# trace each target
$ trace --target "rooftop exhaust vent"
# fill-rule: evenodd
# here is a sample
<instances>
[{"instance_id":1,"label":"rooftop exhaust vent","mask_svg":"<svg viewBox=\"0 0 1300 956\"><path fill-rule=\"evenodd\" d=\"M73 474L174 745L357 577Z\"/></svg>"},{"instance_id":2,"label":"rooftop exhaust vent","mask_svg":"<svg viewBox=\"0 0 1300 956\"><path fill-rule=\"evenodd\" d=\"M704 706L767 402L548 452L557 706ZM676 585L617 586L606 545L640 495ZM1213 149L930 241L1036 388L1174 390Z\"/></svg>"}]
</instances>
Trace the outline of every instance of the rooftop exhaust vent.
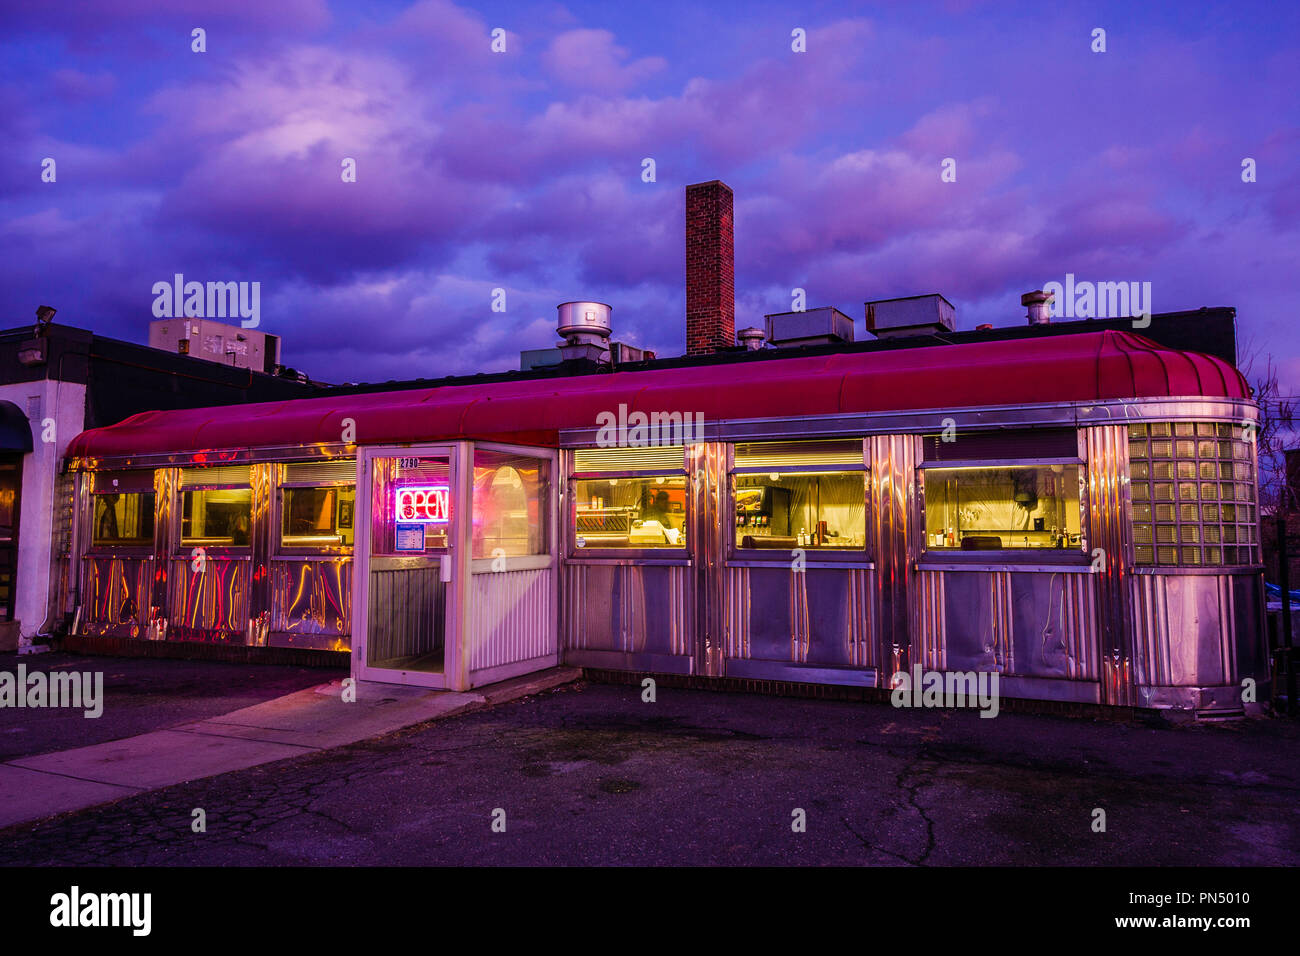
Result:
<instances>
[{"instance_id":1,"label":"rooftop exhaust vent","mask_svg":"<svg viewBox=\"0 0 1300 956\"><path fill-rule=\"evenodd\" d=\"M1028 308L1027 317L1029 325L1045 325L1050 323L1050 307L1055 297L1054 293L1050 293L1040 290L1036 290L1021 295L1021 304Z\"/></svg>"},{"instance_id":2,"label":"rooftop exhaust vent","mask_svg":"<svg viewBox=\"0 0 1300 956\"><path fill-rule=\"evenodd\" d=\"M866 302L866 328L879 339L920 335L927 335L955 331L955 310L952 304L938 293L917 296L870 301Z\"/></svg>"},{"instance_id":3,"label":"rooftop exhaust vent","mask_svg":"<svg viewBox=\"0 0 1300 956\"><path fill-rule=\"evenodd\" d=\"M804 311L772 314L765 316L767 342L777 348L788 348L801 346L834 344L854 341L853 320L834 307L821 307Z\"/></svg>"}]
</instances>

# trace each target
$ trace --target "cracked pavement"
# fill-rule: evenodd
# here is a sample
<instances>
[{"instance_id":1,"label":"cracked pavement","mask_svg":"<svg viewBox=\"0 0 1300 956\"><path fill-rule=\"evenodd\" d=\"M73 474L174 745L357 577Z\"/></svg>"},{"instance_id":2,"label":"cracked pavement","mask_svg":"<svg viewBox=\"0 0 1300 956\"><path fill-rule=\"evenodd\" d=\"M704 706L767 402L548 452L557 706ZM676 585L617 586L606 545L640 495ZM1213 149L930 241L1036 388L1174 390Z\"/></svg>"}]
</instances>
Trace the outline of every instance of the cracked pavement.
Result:
<instances>
[{"instance_id":1,"label":"cracked pavement","mask_svg":"<svg viewBox=\"0 0 1300 956\"><path fill-rule=\"evenodd\" d=\"M1300 857L1300 724L1276 719L1180 726L1004 713L991 721L972 711L899 710L879 705L659 688L657 703L642 703L639 687L580 683L490 709L440 720L372 740L127 798L109 805L0 831L0 865L579 865L583 864L854 865L1296 865ZM191 832L192 809L206 811L207 833ZM791 831L794 810L806 811L806 832ZM1093 832L1094 809L1106 813L1106 833ZM491 831L496 809L505 810L506 832Z\"/></svg>"}]
</instances>

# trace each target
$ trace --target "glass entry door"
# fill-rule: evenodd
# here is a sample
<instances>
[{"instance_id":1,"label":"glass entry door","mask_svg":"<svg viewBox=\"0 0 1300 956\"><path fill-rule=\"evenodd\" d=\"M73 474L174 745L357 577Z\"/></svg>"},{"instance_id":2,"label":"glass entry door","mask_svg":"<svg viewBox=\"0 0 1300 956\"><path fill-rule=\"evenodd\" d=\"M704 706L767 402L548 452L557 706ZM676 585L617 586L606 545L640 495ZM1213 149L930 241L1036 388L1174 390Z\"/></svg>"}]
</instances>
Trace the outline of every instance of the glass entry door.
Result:
<instances>
[{"instance_id":1,"label":"glass entry door","mask_svg":"<svg viewBox=\"0 0 1300 956\"><path fill-rule=\"evenodd\" d=\"M358 508L365 507L368 513L358 517L357 554L357 587L361 600L354 600L354 657L361 679L439 687L447 686L448 643L454 643L449 625L455 600L457 495L455 450L446 446L422 446L418 448L364 448L358 458Z\"/></svg>"}]
</instances>

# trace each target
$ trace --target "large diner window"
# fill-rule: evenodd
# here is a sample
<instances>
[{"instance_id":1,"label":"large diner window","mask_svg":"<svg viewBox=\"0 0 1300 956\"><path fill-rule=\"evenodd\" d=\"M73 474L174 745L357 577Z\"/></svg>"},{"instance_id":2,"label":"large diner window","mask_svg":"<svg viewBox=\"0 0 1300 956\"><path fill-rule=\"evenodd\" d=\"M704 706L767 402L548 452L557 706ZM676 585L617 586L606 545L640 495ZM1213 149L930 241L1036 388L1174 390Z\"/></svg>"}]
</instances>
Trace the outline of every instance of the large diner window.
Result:
<instances>
[{"instance_id":1,"label":"large diner window","mask_svg":"<svg viewBox=\"0 0 1300 956\"><path fill-rule=\"evenodd\" d=\"M1129 425L1129 449L1135 564L1189 567L1251 565L1259 562L1259 540L1254 461L1251 447L1239 425L1223 422L1156 422Z\"/></svg>"},{"instance_id":2,"label":"large diner window","mask_svg":"<svg viewBox=\"0 0 1300 956\"><path fill-rule=\"evenodd\" d=\"M139 547L152 546L154 542L154 508L153 471L133 472L98 472L93 477L93 510L92 547Z\"/></svg>"},{"instance_id":3,"label":"large diner window","mask_svg":"<svg viewBox=\"0 0 1300 956\"><path fill-rule=\"evenodd\" d=\"M476 558L491 558L503 554L510 557L548 554L547 502L549 497L549 460L493 450L476 448L474 452L474 473L472 555Z\"/></svg>"},{"instance_id":4,"label":"large diner window","mask_svg":"<svg viewBox=\"0 0 1300 956\"><path fill-rule=\"evenodd\" d=\"M741 549L772 549L863 550L866 542L866 481L862 439L739 443L734 446L731 478L735 525L734 545Z\"/></svg>"},{"instance_id":5,"label":"large diner window","mask_svg":"<svg viewBox=\"0 0 1300 956\"><path fill-rule=\"evenodd\" d=\"M355 541L356 464L354 460L287 463L280 489L280 505L281 547L287 550L300 551L346 549L351 548Z\"/></svg>"},{"instance_id":6,"label":"large diner window","mask_svg":"<svg viewBox=\"0 0 1300 956\"><path fill-rule=\"evenodd\" d=\"M575 552L605 549L682 549L686 547L687 491L684 445L638 448L579 449L574 454L572 546Z\"/></svg>"},{"instance_id":7,"label":"large diner window","mask_svg":"<svg viewBox=\"0 0 1300 956\"><path fill-rule=\"evenodd\" d=\"M1085 546L1082 530L1081 493L1084 470L1078 455L1077 434L1071 429L1040 430L926 437L922 482L925 509L924 544L928 553L1041 550L1079 554Z\"/></svg>"},{"instance_id":8,"label":"large diner window","mask_svg":"<svg viewBox=\"0 0 1300 956\"><path fill-rule=\"evenodd\" d=\"M182 469L180 478L181 492L180 522L182 547L249 547L252 515L252 495L249 465Z\"/></svg>"}]
</instances>

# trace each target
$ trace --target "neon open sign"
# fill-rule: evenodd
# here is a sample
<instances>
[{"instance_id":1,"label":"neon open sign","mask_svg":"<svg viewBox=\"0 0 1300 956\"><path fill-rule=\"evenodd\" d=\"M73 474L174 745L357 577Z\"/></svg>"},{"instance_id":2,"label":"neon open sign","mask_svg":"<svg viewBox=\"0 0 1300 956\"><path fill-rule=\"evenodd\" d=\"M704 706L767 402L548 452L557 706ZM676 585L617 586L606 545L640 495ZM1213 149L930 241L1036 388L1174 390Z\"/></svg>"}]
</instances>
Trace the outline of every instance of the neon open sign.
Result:
<instances>
[{"instance_id":1,"label":"neon open sign","mask_svg":"<svg viewBox=\"0 0 1300 956\"><path fill-rule=\"evenodd\" d=\"M395 509L395 519L400 522L445 523L448 521L448 486L413 486L396 488Z\"/></svg>"}]
</instances>

